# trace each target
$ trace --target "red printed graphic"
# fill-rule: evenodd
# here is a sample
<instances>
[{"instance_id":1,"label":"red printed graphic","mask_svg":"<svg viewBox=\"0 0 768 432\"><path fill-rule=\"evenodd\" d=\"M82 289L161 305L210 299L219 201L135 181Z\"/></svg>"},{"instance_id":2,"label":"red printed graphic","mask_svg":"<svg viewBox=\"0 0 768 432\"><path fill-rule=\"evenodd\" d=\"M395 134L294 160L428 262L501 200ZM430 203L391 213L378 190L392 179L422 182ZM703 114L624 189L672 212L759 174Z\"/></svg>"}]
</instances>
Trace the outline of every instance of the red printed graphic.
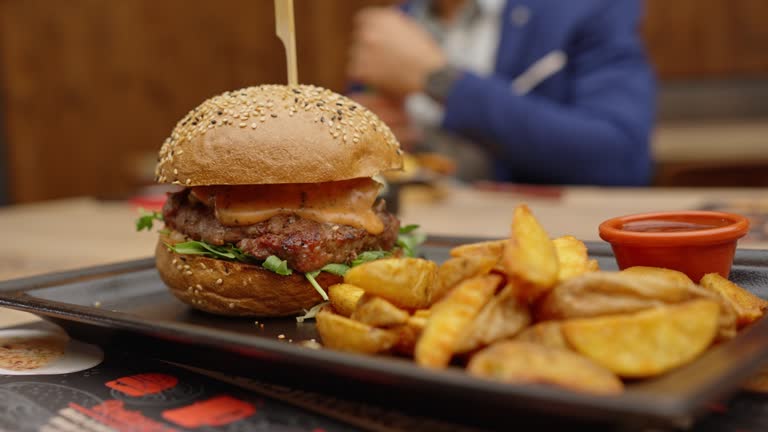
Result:
<instances>
[{"instance_id":1,"label":"red printed graphic","mask_svg":"<svg viewBox=\"0 0 768 432\"><path fill-rule=\"evenodd\" d=\"M176 386L179 380L176 377L164 374L156 373L144 373L120 378L106 383L106 386L132 397L138 397L146 395L158 393Z\"/></svg>"},{"instance_id":2,"label":"red printed graphic","mask_svg":"<svg viewBox=\"0 0 768 432\"><path fill-rule=\"evenodd\" d=\"M123 401L113 400L108 400L89 409L74 403L69 404L70 408L74 409L83 414L101 423L118 431L125 432L133 431L152 432L178 432L178 430L167 426L160 422L148 418L138 411L125 410Z\"/></svg>"},{"instance_id":3,"label":"red printed graphic","mask_svg":"<svg viewBox=\"0 0 768 432\"><path fill-rule=\"evenodd\" d=\"M164 419L186 428L195 428L205 426L223 426L248 417L254 414L256 410L252 404L227 395L221 395L210 399L179 408L164 411L162 415Z\"/></svg>"}]
</instances>

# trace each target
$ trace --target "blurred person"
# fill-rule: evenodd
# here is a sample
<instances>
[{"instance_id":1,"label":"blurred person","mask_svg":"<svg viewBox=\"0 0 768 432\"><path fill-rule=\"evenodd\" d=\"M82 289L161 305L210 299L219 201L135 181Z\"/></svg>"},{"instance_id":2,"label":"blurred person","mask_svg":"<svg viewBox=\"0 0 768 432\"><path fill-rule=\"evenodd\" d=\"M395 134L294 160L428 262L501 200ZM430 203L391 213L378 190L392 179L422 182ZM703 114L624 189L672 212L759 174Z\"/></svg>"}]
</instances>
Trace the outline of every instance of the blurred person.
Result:
<instances>
[{"instance_id":1,"label":"blurred person","mask_svg":"<svg viewBox=\"0 0 768 432\"><path fill-rule=\"evenodd\" d=\"M347 73L359 86L352 96L381 116L390 125L407 150L415 151L439 151L456 159L459 165L458 177L466 180L489 179L522 183L549 184L647 185L651 176L650 135L653 124L655 92L654 78L637 31L641 10L640 0L411 0L399 8L366 8L357 15Z\"/></svg>"}]
</instances>

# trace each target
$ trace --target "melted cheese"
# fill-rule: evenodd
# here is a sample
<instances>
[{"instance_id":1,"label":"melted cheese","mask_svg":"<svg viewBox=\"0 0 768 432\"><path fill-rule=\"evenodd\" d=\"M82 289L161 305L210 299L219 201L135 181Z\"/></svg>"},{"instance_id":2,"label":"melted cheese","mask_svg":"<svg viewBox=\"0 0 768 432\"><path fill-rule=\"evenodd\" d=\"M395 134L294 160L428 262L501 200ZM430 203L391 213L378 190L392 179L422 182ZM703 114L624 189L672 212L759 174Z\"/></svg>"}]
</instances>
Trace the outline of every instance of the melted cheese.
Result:
<instances>
[{"instance_id":1,"label":"melted cheese","mask_svg":"<svg viewBox=\"0 0 768 432\"><path fill-rule=\"evenodd\" d=\"M372 234L380 234L383 230L383 224L372 208L381 185L369 178L363 178L334 182L311 184L285 184L194 187L191 192L199 201L214 208L217 219L225 226L241 226L250 225L264 221L274 216L291 214L322 223L331 223L351 226L365 230Z\"/></svg>"}]
</instances>

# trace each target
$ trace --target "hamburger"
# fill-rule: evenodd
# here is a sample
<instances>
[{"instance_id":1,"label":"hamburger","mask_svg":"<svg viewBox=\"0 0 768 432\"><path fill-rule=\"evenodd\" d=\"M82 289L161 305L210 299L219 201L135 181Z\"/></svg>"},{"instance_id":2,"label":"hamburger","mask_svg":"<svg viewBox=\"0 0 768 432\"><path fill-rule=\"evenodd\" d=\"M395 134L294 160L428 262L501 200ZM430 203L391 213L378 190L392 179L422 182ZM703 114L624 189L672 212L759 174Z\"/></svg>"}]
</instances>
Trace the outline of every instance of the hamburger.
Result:
<instances>
[{"instance_id":1,"label":"hamburger","mask_svg":"<svg viewBox=\"0 0 768 432\"><path fill-rule=\"evenodd\" d=\"M380 258L409 248L408 242L397 241L401 230L399 220L387 211L379 193L382 185L374 179L379 173L402 168L402 152L391 130L375 115L357 103L327 89L311 86L263 85L227 92L206 100L183 117L161 147L155 173L157 182L178 185L178 191L170 193L161 211L141 218L137 228L151 228L151 218L164 221L156 249L156 266L162 280L178 299L194 308L216 314L238 316L289 316L307 312L327 299L325 288L340 281L347 268L368 260Z\"/></svg>"}]
</instances>

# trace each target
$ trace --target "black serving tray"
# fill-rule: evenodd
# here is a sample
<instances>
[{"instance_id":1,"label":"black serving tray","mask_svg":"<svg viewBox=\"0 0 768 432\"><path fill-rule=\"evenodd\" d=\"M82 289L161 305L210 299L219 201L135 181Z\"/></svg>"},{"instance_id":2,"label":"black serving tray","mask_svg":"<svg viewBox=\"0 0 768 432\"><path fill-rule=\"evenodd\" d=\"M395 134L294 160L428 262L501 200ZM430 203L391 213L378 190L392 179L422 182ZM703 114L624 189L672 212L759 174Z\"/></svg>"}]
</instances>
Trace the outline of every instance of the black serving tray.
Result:
<instances>
[{"instance_id":1,"label":"black serving tray","mask_svg":"<svg viewBox=\"0 0 768 432\"><path fill-rule=\"evenodd\" d=\"M607 397L581 394L544 386L503 384L476 379L459 370L433 371L418 367L406 359L387 357L374 357L307 348L297 343L317 337L314 321L298 323L293 319L237 319L214 316L192 310L179 302L168 292L156 273L153 258L9 281L0 283L0 305L48 316L66 327L74 337L179 363L223 372L392 407L407 413L433 416L472 425L508 429L513 426L557 420L600 426L639 428L650 426L687 427L713 402L722 400L738 391L740 384L768 361L768 319L761 320L729 342L711 349L694 362L657 378L629 384L624 395ZM760 296L768 299L768 251L738 250L730 279ZM423 248L425 256L438 262L446 259L450 246L481 239L432 237ZM616 269L609 245L602 243L587 243L591 255L599 260L602 269Z\"/></svg>"}]
</instances>

